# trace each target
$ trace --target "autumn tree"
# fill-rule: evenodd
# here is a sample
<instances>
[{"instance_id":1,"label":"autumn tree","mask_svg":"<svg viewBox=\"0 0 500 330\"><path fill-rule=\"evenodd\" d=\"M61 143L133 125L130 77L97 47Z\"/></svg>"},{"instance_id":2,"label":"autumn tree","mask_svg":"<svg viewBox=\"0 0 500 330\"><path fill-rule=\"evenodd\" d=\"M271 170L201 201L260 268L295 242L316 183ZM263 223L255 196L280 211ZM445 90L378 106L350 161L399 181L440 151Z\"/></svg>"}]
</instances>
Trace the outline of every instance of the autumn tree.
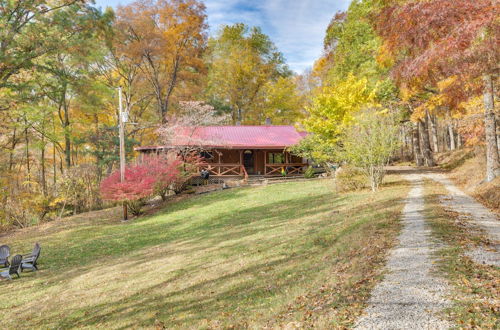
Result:
<instances>
[{"instance_id":1,"label":"autumn tree","mask_svg":"<svg viewBox=\"0 0 500 330\"><path fill-rule=\"evenodd\" d=\"M269 119L271 120L272 124L281 125L288 125L297 123L304 115L303 108L305 103L304 96L300 95L298 88L298 82L297 77L293 76L289 77L280 77L274 81L269 81L264 87L263 93L266 96L261 109L262 110L255 114L257 122L262 123Z\"/></svg>"},{"instance_id":2,"label":"autumn tree","mask_svg":"<svg viewBox=\"0 0 500 330\"><path fill-rule=\"evenodd\" d=\"M112 28L106 30L104 35L107 54L104 59L99 65L99 69L103 77L106 84L112 88L122 87L124 110L130 116L132 121L139 123L144 116L148 120L153 119L149 116L145 116L154 95L148 83L146 78L142 73L142 66L146 65L141 52L130 46L137 42L137 37L132 29L127 28L127 23L118 17L113 23Z\"/></svg>"},{"instance_id":3,"label":"autumn tree","mask_svg":"<svg viewBox=\"0 0 500 330\"><path fill-rule=\"evenodd\" d=\"M399 128L395 116L387 111L388 110L375 109L368 109L357 114L355 123L348 128L343 139L343 154L345 159L351 164L361 169L365 175L369 178L372 191L377 191L385 175L385 168L389 163L392 157L399 146L398 132Z\"/></svg>"},{"instance_id":4,"label":"autumn tree","mask_svg":"<svg viewBox=\"0 0 500 330\"><path fill-rule=\"evenodd\" d=\"M78 146L70 142L77 140L70 128L73 118L69 114L78 112L84 113L87 108L72 109L68 99L77 99L81 93L89 87L91 64L99 60L100 56L96 50L100 45L95 36L102 26L109 23L110 18L83 1L34 1L27 1L0 1L0 10L0 120L2 124L0 130L0 160L7 165L2 167L0 175L9 184L4 187L4 206L9 210L9 220L21 224L30 219L43 220L51 209L54 201L62 196L57 173L58 168L62 171L64 157L68 163L77 161L77 153L83 161L84 152L76 153ZM64 112L64 103L69 104L68 121ZM48 174L49 165L52 165L52 175ZM61 118L57 115L61 109Z\"/></svg>"},{"instance_id":5,"label":"autumn tree","mask_svg":"<svg viewBox=\"0 0 500 330\"><path fill-rule=\"evenodd\" d=\"M283 94L283 89L293 93L290 96L294 97L295 91L290 89L289 81L277 79L289 77L291 73L285 64L283 56L269 38L257 27L251 28L241 23L223 26L216 37L210 39L208 59L209 67L207 93L209 100L217 101L228 106L234 122L258 123L263 121L265 115L261 111L262 107L266 102L266 96L268 92L275 95L267 107L275 107L274 111L287 108L294 102L282 99L277 103L279 93ZM278 93L277 89L282 89Z\"/></svg>"},{"instance_id":6,"label":"autumn tree","mask_svg":"<svg viewBox=\"0 0 500 330\"><path fill-rule=\"evenodd\" d=\"M70 38L77 33L76 25L67 25L67 7L84 8L85 0L59 0L55 1L41 0L26 0L24 1L0 1L0 87L6 87L13 76L25 69L29 69L37 65L36 60L41 56L49 54L60 48L61 42L64 38Z\"/></svg>"},{"instance_id":7,"label":"autumn tree","mask_svg":"<svg viewBox=\"0 0 500 330\"><path fill-rule=\"evenodd\" d=\"M304 119L303 123L307 131L315 134L332 143L339 141L346 127L350 125L354 120L356 113L364 107L375 103L375 92L368 87L368 82L366 78L358 79L352 73L347 79L334 86L326 87L314 98L312 106L307 109L309 116Z\"/></svg>"},{"instance_id":8,"label":"autumn tree","mask_svg":"<svg viewBox=\"0 0 500 330\"><path fill-rule=\"evenodd\" d=\"M312 159L317 163L329 168L329 163L333 163L342 159L341 154L343 139L347 130L355 123L357 114L364 108L376 105L375 98L375 92L368 87L368 82L366 78L359 79L350 73L347 78L334 86L327 86L322 88L320 92L313 98L311 106L306 108L308 115L302 120L302 124L310 134L297 145L292 147L291 150L295 154Z\"/></svg>"},{"instance_id":9,"label":"autumn tree","mask_svg":"<svg viewBox=\"0 0 500 330\"><path fill-rule=\"evenodd\" d=\"M388 4L380 14L377 20L377 30L384 39L386 48L396 54L394 74L399 84L422 89L434 86L440 81L449 77L456 77L456 84L449 86L448 91L460 91L463 93L454 93L456 100L464 100L482 90L484 102L484 115L487 163L486 174L486 181L490 181L500 175L500 163L499 159L495 107L495 98L500 55L498 51L500 26L499 20L500 4L494 0L432 0L430 1L412 1L402 4L391 1L384 1ZM476 91L464 89L465 81L476 86Z\"/></svg>"},{"instance_id":10,"label":"autumn tree","mask_svg":"<svg viewBox=\"0 0 500 330\"><path fill-rule=\"evenodd\" d=\"M52 53L39 58L40 72L37 80L39 87L39 93L48 99L50 105L54 106L64 137L64 150L66 167L71 167L71 135L72 121L71 114L73 106L72 102L78 95L86 91L96 78L96 73L94 69L94 63L99 62L105 54L101 51L103 45L97 36L102 32L101 27L109 25L111 17L102 14L93 8L89 7L84 11L77 7L69 7L65 15L72 17L71 23L79 27L81 31L68 40Z\"/></svg>"},{"instance_id":11,"label":"autumn tree","mask_svg":"<svg viewBox=\"0 0 500 330\"><path fill-rule=\"evenodd\" d=\"M188 85L199 78L200 74L204 69L204 63L202 59L203 52L206 46L207 34L207 28L204 4L196 0L139 0L126 6L119 7L117 11L117 27L124 30L128 35L126 44L132 61L137 64L144 61L140 68L151 87L156 101L158 115L162 123L166 123L166 116L170 108L175 90L181 85Z\"/></svg>"},{"instance_id":12,"label":"autumn tree","mask_svg":"<svg viewBox=\"0 0 500 330\"><path fill-rule=\"evenodd\" d=\"M211 144L215 145L221 143L217 137L212 137L210 141L205 137L197 135L197 128L204 126L215 126L227 124L229 119L227 114L220 113L212 106L200 101L184 101L180 103L180 110L174 115L167 117L168 121L158 129L158 133L162 141L165 145L176 146L182 141L182 145L178 147L178 153L186 157L193 152L204 150L202 145Z\"/></svg>"}]
</instances>

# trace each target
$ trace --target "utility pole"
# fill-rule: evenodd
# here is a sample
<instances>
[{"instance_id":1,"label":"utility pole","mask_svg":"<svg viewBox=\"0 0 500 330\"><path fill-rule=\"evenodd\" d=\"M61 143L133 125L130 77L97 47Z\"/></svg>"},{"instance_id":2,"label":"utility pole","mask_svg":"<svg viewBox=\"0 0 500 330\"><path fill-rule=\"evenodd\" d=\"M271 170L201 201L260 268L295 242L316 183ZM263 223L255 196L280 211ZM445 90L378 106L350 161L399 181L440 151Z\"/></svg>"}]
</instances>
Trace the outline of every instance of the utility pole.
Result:
<instances>
[{"instance_id":1,"label":"utility pole","mask_svg":"<svg viewBox=\"0 0 500 330\"><path fill-rule=\"evenodd\" d=\"M119 99L119 132L120 154L120 181L123 182L125 181L125 168L126 164L125 155L125 133L124 131L125 127L125 123L128 119L124 113L122 107L122 91L121 87L118 87ZM123 220L128 220L128 213L127 206L126 202L123 202Z\"/></svg>"}]
</instances>

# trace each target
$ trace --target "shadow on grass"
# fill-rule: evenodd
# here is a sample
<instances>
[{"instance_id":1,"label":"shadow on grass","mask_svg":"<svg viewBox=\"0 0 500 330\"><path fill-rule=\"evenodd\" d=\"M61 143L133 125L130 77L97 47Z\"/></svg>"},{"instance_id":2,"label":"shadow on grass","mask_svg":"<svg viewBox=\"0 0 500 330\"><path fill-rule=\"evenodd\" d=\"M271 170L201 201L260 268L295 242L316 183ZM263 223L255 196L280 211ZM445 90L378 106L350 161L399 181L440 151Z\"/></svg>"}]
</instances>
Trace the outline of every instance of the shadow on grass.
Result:
<instances>
[{"instance_id":1,"label":"shadow on grass","mask_svg":"<svg viewBox=\"0 0 500 330\"><path fill-rule=\"evenodd\" d=\"M183 326L200 322L205 319L213 320L219 318L222 310L228 315L239 313L238 308L255 300L266 300L295 286L305 272L313 272L322 261L322 256L329 251L333 254L332 247L340 241L344 240L360 227L370 222L373 218L381 215L398 203L399 199L367 203L357 209L359 217L337 232L332 232L332 227L326 225L331 219L325 218L319 223L322 228L313 234L305 232L300 237L289 237L280 239L278 243L271 240L262 243L261 249L273 249L276 244L296 244L286 255L276 253L258 263L215 278L190 285L185 288L166 293L160 291L174 282L200 271L202 260L198 260L198 264L192 264L177 270L173 276L157 284L141 290L130 296L111 303L95 304L79 310L77 314L59 320L58 327L81 326L96 326L103 322L119 323L126 318L131 322L122 327L152 325L157 318L167 322L169 326ZM225 241L225 235L220 233L209 236L209 244ZM251 235L254 231L239 230L238 235ZM342 253L342 249L349 249L349 244L337 248L336 253ZM223 246L237 255L236 246ZM140 320L140 315L149 315L155 310L155 315ZM304 212L296 215L314 215L314 212ZM227 288L221 289L227 283L236 283ZM173 319L177 315L184 315L183 318ZM268 272L273 272L273 278L268 277ZM145 261L137 259L138 266Z\"/></svg>"},{"instance_id":2,"label":"shadow on grass","mask_svg":"<svg viewBox=\"0 0 500 330\"><path fill-rule=\"evenodd\" d=\"M352 233L391 210L401 199L396 197L373 200L370 193L335 196L330 192L316 192L289 198L286 202L261 200L255 205L242 205L233 209L221 210L208 216L204 208L208 204L240 201L233 194L244 198L249 192L246 188L196 197L173 206L158 215L148 217L126 225L114 225L101 228L83 228L58 237L50 237L50 244L44 245L41 273L30 275L35 281L22 290L30 291L30 287L41 285L45 287L60 286L80 276L96 274L96 268L102 268L106 272L105 265L125 260L128 266L135 268L145 264L154 253L143 250L153 246L174 247L180 244L183 249L162 252L161 259L172 255L187 256L195 252L207 250L207 257L217 253L221 262L247 254L263 254L253 265L239 267L230 273L224 272L215 278L188 285L184 288L165 292L167 286L204 271L205 260L200 255L163 276L166 278L129 296L112 302L100 303L88 302L87 306L75 310L67 309L67 316L62 316L58 311L37 316L36 324L51 324L54 320L54 313L58 315L57 327L88 326L98 326L102 323L121 324L126 321L123 327L146 325L151 327L156 319L168 322L168 326L185 326L206 318L213 320L221 317L221 311L238 315L246 315L239 309L252 308L256 304L271 299L294 287L308 274L309 278L314 278L324 262L323 256L339 253L349 248L348 240ZM306 223L301 231L292 236L283 236L278 229L286 227L291 219L300 219ZM349 205L356 200L367 200L356 206ZM342 213L329 212L342 205ZM218 263L209 266L218 271ZM259 234L259 242L253 236Z\"/></svg>"},{"instance_id":3,"label":"shadow on grass","mask_svg":"<svg viewBox=\"0 0 500 330\"><path fill-rule=\"evenodd\" d=\"M440 167L425 167L403 166L388 166L386 169L388 176L389 174L396 175L401 175L420 174L439 173L443 173L447 172L447 171Z\"/></svg>"},{"instance_id":4,"label":"shadow on grass","mask_svg":"<svg viewBox=\"0 0 500 330\"><path fill-rule=\"evenodd\" d=\"M237 211L220 212L211 217L207 217L201 214L197 222L182 216L172 219L165 219L169 214L193 208L191 201L184 205L180 205L155 216L127 225L106 226L92 230L86 227L71 231L66 235L50 237L50 242L46 243L42 241L43 250L40 264L43 271L39 276L49 277L46 285L56 284L63 280L68 280L73 276L78 276L86 269L85 265L93 264L103 257L102 263L106 263L110 258L125 257L133 258L137 255L139 250L157 245L188 241L192 244L216 245L237 238L244 241L246 237L280 226L284 226L290 218L295 218L311 216L330 210L344 201L346 197L338 197L334 199L330 193L314 195L291 199L285 204L281 201L250 207L243 208ZM209 197L222 203L227 194ZM325 200L333 200L329 204ZM201 201L194 201L195 205ZM78 271L72 269L77 267Z\"/></svg>"}]
</instances>

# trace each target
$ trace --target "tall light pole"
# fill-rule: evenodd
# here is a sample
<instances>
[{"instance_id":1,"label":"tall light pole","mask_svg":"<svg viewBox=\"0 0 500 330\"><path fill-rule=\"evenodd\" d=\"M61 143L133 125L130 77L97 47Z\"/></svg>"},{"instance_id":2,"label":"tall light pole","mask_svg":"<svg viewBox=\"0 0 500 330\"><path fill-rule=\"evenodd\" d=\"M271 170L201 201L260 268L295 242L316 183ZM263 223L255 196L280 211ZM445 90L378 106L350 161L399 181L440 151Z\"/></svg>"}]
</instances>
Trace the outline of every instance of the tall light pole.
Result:
<instances>
[{"instance_id":1,"label":"tall light pole","mask_svg":"<svg viewBox=\"0 0 500 330\"><path fill-rule=\"evenodd\" d=\"M119 133L120 155L120 181L123 182L125 181L125 168L126 164L125 153L125 133L124 131L125 127L125 122L128 120L127 115L123 112L122 103L122 88L118 86L119 102ZM128 220L127 204L123 201L123 220Z\"/></svg>"}]
</instances>

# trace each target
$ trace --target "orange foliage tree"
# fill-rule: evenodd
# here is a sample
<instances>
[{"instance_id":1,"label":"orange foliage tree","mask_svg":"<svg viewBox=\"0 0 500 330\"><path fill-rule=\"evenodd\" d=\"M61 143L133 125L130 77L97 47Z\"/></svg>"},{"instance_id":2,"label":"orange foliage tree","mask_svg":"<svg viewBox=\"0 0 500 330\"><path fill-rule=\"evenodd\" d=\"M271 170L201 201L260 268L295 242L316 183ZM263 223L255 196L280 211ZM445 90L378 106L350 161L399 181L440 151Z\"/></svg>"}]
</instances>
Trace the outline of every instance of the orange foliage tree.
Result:
<instances>
[{"instance_id":1,"label":"orange foliage tree","mask_svg":"<svg viewBox=\"0 0 500 330\"><path fill-rule=\"evenodd\" d=\"M143 63L140 68L145 77L150 84L156 101L158 114L162 123L166 123L166 118L176 87L181 84L185 86L197 81L205 68L202 57L207 41L207 28L204 4L196 0L139 0L126 6L118 7L116 25L130 33L127 46L130 56L141 59Z\"/></svg>"},{"instance_id":2,"label":"orange foliage tree","mask_svg":"<svg viewBox=\"0 0 500 330\"><path fill-rule=\"evenodd\" d=\"M429 1L412 1L401 4L393 1L381 1L389 4L381 12L377 21L377 32L384 38L386 47L397 54L398 60L394 69L394 74L400 85L411 85L419 87L432 86L441 80L453 76L457 77L455 85L449 87L449 91L454 91L454 100L464 100L482 91L484 98L484 114L487 160L486 181L490 181L500 175L500 163L499 159L494 101L499 59L500 23L499 18L500 4L494 0L431 0ZM468 94L462 85L465 81L474 83L476 89L470 89Z\"/></svg>"}]
</instances>

